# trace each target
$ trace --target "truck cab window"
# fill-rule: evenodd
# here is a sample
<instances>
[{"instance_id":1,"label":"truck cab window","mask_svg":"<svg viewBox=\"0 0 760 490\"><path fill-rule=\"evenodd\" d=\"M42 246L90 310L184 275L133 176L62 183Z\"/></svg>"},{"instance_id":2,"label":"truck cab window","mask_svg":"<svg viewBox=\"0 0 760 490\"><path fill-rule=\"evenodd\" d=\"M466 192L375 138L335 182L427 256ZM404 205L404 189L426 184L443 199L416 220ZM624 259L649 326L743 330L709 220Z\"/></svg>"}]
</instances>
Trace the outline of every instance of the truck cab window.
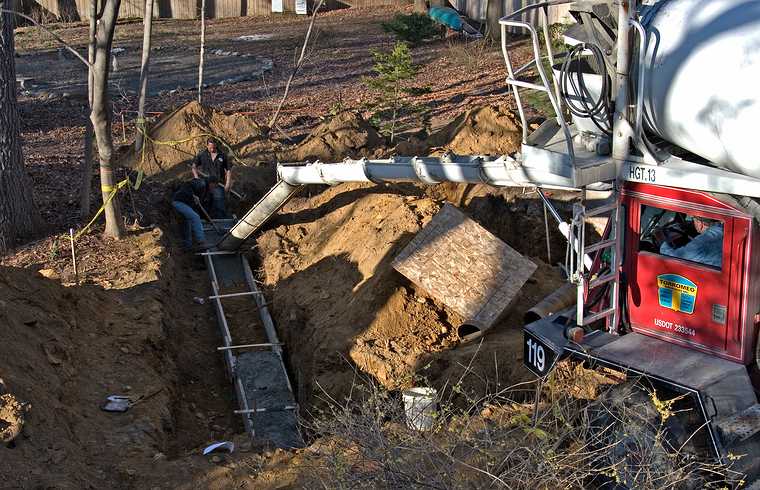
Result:
<instances>
[{"instance_id":1,"label":"truck cab window","mask_svg":"<svg viewBox=\"0 0 760 490\"><path fill-rule=\"evenodd\" d=\"M641 209L640 235L639 250L682 259L719 269L722 265L723 243L723 222L712 218L668 210L642 204Z\"/></svg>"}]
</instances>

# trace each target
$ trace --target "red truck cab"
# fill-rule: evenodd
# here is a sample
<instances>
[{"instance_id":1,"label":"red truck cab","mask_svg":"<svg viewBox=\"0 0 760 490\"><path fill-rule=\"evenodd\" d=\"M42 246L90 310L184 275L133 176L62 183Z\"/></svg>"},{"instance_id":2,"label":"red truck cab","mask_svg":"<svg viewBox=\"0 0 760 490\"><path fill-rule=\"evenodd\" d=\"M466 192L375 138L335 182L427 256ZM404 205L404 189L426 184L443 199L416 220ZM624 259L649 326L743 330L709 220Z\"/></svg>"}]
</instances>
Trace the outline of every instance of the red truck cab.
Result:
<instances>
[{"instance_id":1,"label":"red truck cab","mask_svg":"<svg viewBox=\"0 0 760 490\"><path fill-rule=\"evenodd\" d=\"M620 212L616 211L615 229L621 229L620 326L615 332L588 326L580 339L567 334L577 320L574 308L530 322L524 326L524 364L537 376L546 377L561 358L582 361L586 367L611 369L646 383L654 390L664 389L667 396L683 395L684 413L695 414L699 421L689 429L704 435L703 443L720 462L729 461L732 454L760 454L760 404L747 368L755 363L760 299L760 274L760 236L756 220L740 202L730 196L644 183L624 182L620 190ZM743 459L741 472L760 476L760 456ZM583 305L590 311L604 307L592 299ZM606 261L604 253L598 250L594 268ZM601 272L591 270L584 281L593 281ZM614 228L609 225L604 239ZM684 416L684 425L693 423Z\"/></svg>"},{"instance_id":2,"label":"red truck cab","mask_svg":"<svg viewBox=\"0 0 760 490\"><path fill-rule=\"evenodd\" d=\"M760 308L760 281L752 281L751 277L759 277L760 253L758 230L751 216L732 199L708 193L654 185L628 182L623 187L621 195L626 217L623 269L627 290L628 323L633 331L739 363L748 364L753 361L757 331L756 317ZM702 246L690 242L698 237L700 227L712 235L711 241L702 240ZM700 252L688 254L690 248Z\"/></svg>"}]
</instances>

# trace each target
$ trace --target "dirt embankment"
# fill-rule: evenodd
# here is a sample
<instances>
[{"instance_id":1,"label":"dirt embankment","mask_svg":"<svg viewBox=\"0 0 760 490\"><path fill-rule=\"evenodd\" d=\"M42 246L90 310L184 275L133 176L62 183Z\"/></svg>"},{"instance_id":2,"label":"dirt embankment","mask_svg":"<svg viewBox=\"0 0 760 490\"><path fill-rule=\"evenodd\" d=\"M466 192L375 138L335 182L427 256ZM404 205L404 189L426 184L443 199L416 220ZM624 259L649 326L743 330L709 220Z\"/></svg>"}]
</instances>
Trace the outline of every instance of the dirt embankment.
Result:
<instances>
[{"instance_id":1,"label":"dirt embankment","mask_svg":"<svg viewBox=\"0 0 760 490\"><path fill-rule=\"evenodd\" d=\"M462 155L496 155L511 154L519 151L522 135L518 116L505 106L490 105L468 110L424 139L411 135L402 136L402 141L394 146L389 145L387 140L357 112L344 111L324 121L302 142L293 149L280 155L280 161L307 161L338 162L348 157L384 158L394 154L408 156L421 156L449 151Z\"/></svg>"},{"instance_id":2,"label":"dirt embankment","mask_svg":"<svg viewBox=\"0 0 760 490\"><path fill-rule=\"evenodd\" d=\"M214 347L220 342L211 307L193 303L193 297L209 295L209 284L203 265L193 256L177 255L160 229L130 232L125 239L98 247L95 238L79 246L80 274L88 284L63 286L60 281L73 281L65 257L48 260L29 254L18 258L28 269L0 267L0 376L8 393L0 392L0 438L24 424L11 449L0 443L0 488L154 488L199 488L197 483L215 466L197 449L217 439L243 441L240 418L233 413L236 405L220 358ZM99 409L108 395L124 395L140 401L125 413L108 413ZM35 274L33 261L43 261L46 267ZM167 222L168 235L175 234Z\"/></svg>"},{"instance_id":3,"label":"dirt embankment","mask_svg":"<svg viewBox=\"0 0 760 490\"><path fill-rule=\"evenodd\" d=\"M390 261L439 208L431 199L412 194L394 194L371 186L345 185L330 189L311 199L302 199L285 209L281 220L292 224L279 226L257 239L263 263L264 283L271 287L279 327L284 334L296 371L301 394L308 399L313 391L323 388L332 394L350 386L352 358L363 370L370 371L389 387L400 386L421 353L447 348L453 345L455 335L447 319L452 314L440 305L422 305L428 301L415 295L414 288L390 268ZM362 350L358 345L371 347L366 356L353 351L352 347Z\"/></svg>"},{"instance_id":4,"label":"dirt embankment","mask_svg":"<svg viewBox=\"0 0 760 490\"><path fill-rule=\"evenodd\" d=\"M463 374L468 363L472 365L468 376L507 384L524 378L519 365L522 353L518 337L523 312L562 283L558 273L545 262L545 248L535 244L544 243L541 206L537 199L522 199L519 192L501 193L482 187L468 192L456 186L427 189L414 186L381 186L342 184L312 197L298 198L285 208L277 221L282 224L262 234L256 241L262 262L260 273L272 296L277 324L287 345L302 405L308 406L328 394L338 399L349 392L356 375L354 366L392 389L413 385L421 375L437 387ZM540 266L523 290L507 317L499 322L481 345L459 346L455 328L462 318L392 269L390 262L436 212L445 198L460 204L473 218ZM474 378L472 385L481 390L487 387ZM561 239L553 237L558 252ZM466 195L460 203L455 198Z\"/></svg>"},{"instance_id":5,"label":"dirt embankment","mask_svg":"<svg viewBox=\"0 0 760 490\"><path fill-rule=\"evenodd\" d=\"M448 150L460 155L476 154L489 155L498 155L511 154L519 151L522 137L521 126L517 115L504 106L492 105L469 110L457 117L444 127L430 135L426 142L429 148L436 150Z\"/></svg>"},{"instance_id":6,"label":"dirt embankment","mask_svg":"<svg viewBox=\"0 0 760 490\"><path fill-rule=\"evenodd\" d=\"M137 459L148 463L157 454L167 451L167 434L174 425L169 402L172 391L173 362L166 352L161 297L154 282L143 282L148 294L141 294L139 303L133 301L135 291L106 291L97 286L67 287L26 270L2 267L0 271L0 355L0 375L9 390L19 401L29 404L24 427L12 449L1 449L0 480L14 476L5 483L27 488L82 488L120 482L131 477L129 470ZM98 408L111 393L146 399L125 414L106 413ZM152 253L163 254L158 247Z\"/></svg>"},{"instance_id":7,"label":"dirt embankment","mask_svg":"<svg viewBox=\"0 0 760 490\"><path fill-rule=\"evenodd\" d=\"M298 162L319 160L323 162L337 162L349 157L353 158L379 156L387 152L385 138L358 113L351 111L343 111L320 124L299 144L291 151L283 154L280 160Z\"/></svg>"}]
</instances>

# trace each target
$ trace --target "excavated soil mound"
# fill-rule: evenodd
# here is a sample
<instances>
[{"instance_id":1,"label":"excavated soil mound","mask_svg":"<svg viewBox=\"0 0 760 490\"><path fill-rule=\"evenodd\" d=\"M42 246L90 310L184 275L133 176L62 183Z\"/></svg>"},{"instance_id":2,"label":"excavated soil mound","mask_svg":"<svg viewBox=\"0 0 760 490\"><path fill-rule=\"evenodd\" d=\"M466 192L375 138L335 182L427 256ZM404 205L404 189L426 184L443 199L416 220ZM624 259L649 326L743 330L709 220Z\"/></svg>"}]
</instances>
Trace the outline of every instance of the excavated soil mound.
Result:
<instances>
[{"instance_id":1,"label":"excavated soil mound","mask_svg":"<svg viewBox=\"0 0 760 490\"><path fill-rule=\"evenodd\" d=\"M0 488L59 488L128 487L136 465L151 466L155 455L166 451L167 435L174 425L170 409L170 383L174 365L164 352L164 338L161 296L151 283L141 285L139 302L130 290L104 290L97 286L66 287L31 270L0 267L0 375L9 393L0 394L0 439L6 441L6 432L20 432L9 448L0 443ZM145 399L125 413L106 413L99 408L108 396L113 394Z\"/></svg>"},{"instance_id":2,"label":"excavated soil mound","mask_svg":"<svg viewBox=\"0 0 760 490\"><path fill-rule=\"evenodd\" d=\"M372 373L389 388L405 385L420 354L451 347L457 337L449 321L453 313L415 293L413 286L391 268L390 261L438 210L438 205L429 198L410 195L396 195L378 188L343 185L326 191L312 199L303 199L285 209L283 219L293 224L280 226L263 234L258 240L263 260L263 280L271 287L278 319L295 366L301 396L307 399L322 389L334 394L350 387L352 371L348 361L349 357L363 370Z\"/></svg>"},{"instance_id":3,"label":"excavated soil mound","mask_svg":"<svg viewBox=\"0 0 760 490\"><path fill-rule=\"evenodd\" d=\"M344 111L319 125L309 136L292 151L285 155L281 160L302 161L308 161L319 160L325 162L332 162L341 161L347 157L366 157L373 156L377 150L385 144L384 138L358 113L350 111Z\"/></svg>"},{"instance_id":4,"label":"excavated soil mound","mask_svg":"<svg viewBox=\"0 0 760 490\"><path fill-rule=\"evenodd\" d=\"M198 152L205 148L207 138L214 135L221 143L221 147L228 155L232 164L238 163L235 157L241 159L270 159L272 145L266 137L267 131L247 116L239 114L227 115L194 101L186 104L166 114L149 128L144 154L137 154L131 149L122 158L122 164L143 171L149 176L175 177L189 169L188 165Z\"/></svg>"},{"instance_id":5,"label":"excavated soil mound","mask_svg":"<svg viewBox=\"0 0 760 490\"><path fill-rule=\"evenodd\" d=\"M465 211L512 246L529 255L540 267L516 301L512 314L499 323L486 338L483 349L475 344L458 347L455 327L463 319L391 268L390 262L440 208L441 201L432 197L451 193L450 189L426 190L413 186L380 186L344 184L329 189L313 197L298 198L286 206L279 217L279 225L261 235L257 243L262 259L260 274L272 296L277 325L288 348L300 401L304 406L317 405L328 394L337 399L348 394L357 378L355 367L376 379L389 388L400 388L421 382L415 377L424 376L435 386L451 385L461 376L473 377L469 384L481 391L493 387L492 382L520 380L526 376L521 367L520 329L522 313L562 283L556 270L542 262L535 243L542 243L541 208L537 199L526 203L531 213L512 213L508 199L483 188L463 199Z\"/></svg>"},{"instance_id":6,"label":"excavated soil mound","mask_svg":"<svg viewBox=\"0 0 760 490\"><path fill-rule=\"evenodd\" d=\"M452 151L457 154L468 154L501 155L514 153L519 150L522 136L519 118L505 106L490 105L470 110L459 116L446 126L430 135L426 143L431 147Z\"/></svg>"}]
</instances>

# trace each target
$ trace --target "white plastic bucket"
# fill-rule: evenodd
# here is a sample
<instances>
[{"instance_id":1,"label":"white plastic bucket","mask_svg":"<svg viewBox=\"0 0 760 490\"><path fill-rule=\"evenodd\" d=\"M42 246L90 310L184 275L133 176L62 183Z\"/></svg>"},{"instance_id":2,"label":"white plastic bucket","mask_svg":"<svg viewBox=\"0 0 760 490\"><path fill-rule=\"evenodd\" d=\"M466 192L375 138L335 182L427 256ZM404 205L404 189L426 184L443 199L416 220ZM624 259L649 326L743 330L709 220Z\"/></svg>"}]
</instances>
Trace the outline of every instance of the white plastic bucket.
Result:
<instances>
[{"instance_id":1,"label":"white plastic bucket","mask_svg":"<svg viewBox=\"0 0 760 490\"><path fill-rule=\"evenodd\" d=\"M427 431L433 428L435 417L437 410L437 390L430 388L416 387L403 391L403 397L407 426L413 429L423 431Z\"/></svg>"}]
</instances>

